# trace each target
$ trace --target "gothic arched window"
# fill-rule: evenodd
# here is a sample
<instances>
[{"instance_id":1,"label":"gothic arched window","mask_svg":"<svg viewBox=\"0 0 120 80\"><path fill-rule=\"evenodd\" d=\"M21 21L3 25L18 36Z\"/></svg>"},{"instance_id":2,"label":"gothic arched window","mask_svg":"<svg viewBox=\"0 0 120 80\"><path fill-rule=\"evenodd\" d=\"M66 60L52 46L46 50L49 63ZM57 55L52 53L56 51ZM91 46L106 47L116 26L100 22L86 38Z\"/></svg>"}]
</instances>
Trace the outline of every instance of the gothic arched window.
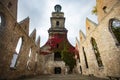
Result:
<instances>
[{"instance_id":1,"label":"gothic arched window","mask_svg":"<svg viewBox=\"0 0 120 80\"><path fill-rule=\"evenodd\" d=\"M2 21L1 23L2 19L0 15L0 27L1 25Z\"/></svg>"},{"instance_id":2,"label":"gothic arched window","mask_svg":"<svg viewBox=\"0 0 120 80\"><path fill-rule=\"evenodd\" d=\"M15 68L17 64L18 55L19 55L21 49L22 43L22 38L20 37L17 44L15 51L15 54L14 52L13 57L11 61L10 68L15 69Z\"/></svg>"},{"instance_id":3,"label":"gothic arched window","mask_svg":"<svg viewBox=\"0 0 120 80\"><path fill-rule=\"evenodd\" d=\"M31 56L32 52L31 48L30 47L29 54L29 58Z\"/></svg>"},{"instance_id":4,"label":"gothic arched window","mask_svg":"<svg viewBox=\"0 0 120 80\"><path fill-rule=\"evenodd\" d=\"M38 53L36 53L35 56L35 62L39 61L38 60Z\"/></svg>"},{"instance_id":5,"label":"gothic arched window","mask_svg":"<svg viewBox=\"0 0 120 80\"><path fill-rule=\"evenodd\" d=\"M88 64L87 60L86 53L84 49L84 47L82 47L84 57L86 68L88 68Z\"/></svg>"},{"instance_id":6,"label":"gothic arched window","mask_svg":"<svg viewBox=\"0 0 120 80\"><path fill-rule=\"evenodd\" d=\"M116 39L119 45L120 43L120 20L115 19L111 19L110 22L110 30L114 35L114 36Z\"/></svg>"},{"instance_id":7,"label":"gothic arched window","mask_svg":"<svg viewBox=\"0 0 120 80\"><path fill-rule=\"evenodd\" d=\"M18 57L18 55L19 54L15 53L14 52L13 57L11 61L10 68L12 69L16 69L16 65Z\"/></svg>"},{"instance_id":8,"label":"gothic arched window","mask_svg":"<svg viewBox=\"0 0 120 80\"><path fill-rule=\"evenodd\" d=\"M30 68L31 64L30 66L31 60L30 58L32 54L32 49L30 48L28 57L27 64L26 66L28 70L31 70L31 66Z\"/></svg>"},{"instance_id":9,"label":"gothic arched window","mask_svg":"<svg viewBox=\"0 0 120 80\"><path fill-rule=\"evenodd\" d=\"M91 43L96 57L97 62L99 67L102 67L103 65L100 54L98 49L97 44L94 38L91 38Z\"/></svg>"},{"instance_id":10,"label":"gothic arched window","mask_svg":"<svg viewBox=\"0 0 120 80\"><path fill-rule=\"evenodd\" d=\"M22 38L20 37L17 44L15 51L17 52L18 55L21 49L22 43Z\"/></svg>"},{"instance_id":11,"label":"gothic arched window","mask_svg":"<svg viewBox=\"0 0 120 80\"><path fill-rule=\"evenodd\" d=\"M0 26L4 26L5 24L5 19L4 14L0 13Z\"/></svg>"}]
</instances>

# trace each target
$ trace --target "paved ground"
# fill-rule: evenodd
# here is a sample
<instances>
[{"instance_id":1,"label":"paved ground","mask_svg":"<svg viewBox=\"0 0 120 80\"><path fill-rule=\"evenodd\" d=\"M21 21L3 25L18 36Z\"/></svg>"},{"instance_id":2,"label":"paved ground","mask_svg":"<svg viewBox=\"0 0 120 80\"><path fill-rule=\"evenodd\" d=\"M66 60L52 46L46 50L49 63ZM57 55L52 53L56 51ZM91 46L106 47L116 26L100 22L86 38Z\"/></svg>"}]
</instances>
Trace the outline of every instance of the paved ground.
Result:
<instances>
[{"instance_id":1,"label":"paved ground","mask_svg":"<svg viewBox=\"0 0 120 80\"><path fill-rule=\"evenodd\" d=\"M73 75L42 75L35 77L31 78L21 79L19 80L107 80L109 79L96 78L98 77L90 76L77 75L73 74L75 75L71 74Z\"/></svg>"}]
</instances>

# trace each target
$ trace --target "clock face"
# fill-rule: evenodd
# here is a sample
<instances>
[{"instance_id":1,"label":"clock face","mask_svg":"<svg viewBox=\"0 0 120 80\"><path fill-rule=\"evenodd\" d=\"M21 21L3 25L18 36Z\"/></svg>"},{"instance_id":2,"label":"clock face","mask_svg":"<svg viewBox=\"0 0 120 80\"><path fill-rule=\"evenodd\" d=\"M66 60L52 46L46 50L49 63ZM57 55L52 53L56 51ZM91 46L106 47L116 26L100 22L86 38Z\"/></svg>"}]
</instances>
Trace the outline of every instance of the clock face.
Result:
<instances>
[{"instance_id":1,"label":"clock face","mask_svg":"<svg viewBox=\"0 0 120 80\"><path fill-rule=\"evenodd\" d=\"M56 5L55 8L55 9L56 12L60 12L61 10L61 6L60 5Z\"/></svg>"}]
</instances>

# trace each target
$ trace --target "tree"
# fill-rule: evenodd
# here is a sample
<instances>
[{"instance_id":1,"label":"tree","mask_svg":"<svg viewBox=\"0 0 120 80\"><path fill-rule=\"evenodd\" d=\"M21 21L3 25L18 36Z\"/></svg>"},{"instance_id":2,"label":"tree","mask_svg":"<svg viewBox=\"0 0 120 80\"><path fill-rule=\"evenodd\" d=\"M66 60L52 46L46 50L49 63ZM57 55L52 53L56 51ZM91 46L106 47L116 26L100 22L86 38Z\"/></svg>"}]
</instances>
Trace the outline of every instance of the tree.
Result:
<instances>
[{"instance_id":1,"label":"tree","mask_svg":"<svg viewBox=\"0 0 120 80\"><path fill-rule=\"evenodd\" d=\"M92 11L92 15L93 14L97 15L97 8L98 7L94 6Z\"/></svg>"},{"instance_id":2,"label":"tree","mask_svg":"<svg viewBox=\"0 0 120 80\"><path fill-rule=\"evenodd\" d=\"M68 65L70 69L70 71L71 73L73 69L76 64L76 61L74 57L75 56L74 53L69 52L67 49L68 48L64 46L64 49L61 54L62 58L66 65Z\"/></svg>"}]
</instances>

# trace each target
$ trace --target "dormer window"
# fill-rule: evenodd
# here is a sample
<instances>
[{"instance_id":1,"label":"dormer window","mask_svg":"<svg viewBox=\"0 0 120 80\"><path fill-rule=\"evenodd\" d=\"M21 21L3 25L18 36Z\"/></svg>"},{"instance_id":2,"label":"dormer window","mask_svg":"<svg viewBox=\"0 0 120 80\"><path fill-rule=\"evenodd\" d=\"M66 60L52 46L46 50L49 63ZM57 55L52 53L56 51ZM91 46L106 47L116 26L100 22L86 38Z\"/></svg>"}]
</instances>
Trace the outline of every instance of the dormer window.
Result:
<instances>
[{"instance_id":1,"label":"dormer window","mask_svg":"<svg viewBox=\"0 0 120 80\"><path fill-rule=\"evenodd\" d=\"M59 26L59 21L57 21L56 24L56 26Z\"/></svg>"}]
</instances>

